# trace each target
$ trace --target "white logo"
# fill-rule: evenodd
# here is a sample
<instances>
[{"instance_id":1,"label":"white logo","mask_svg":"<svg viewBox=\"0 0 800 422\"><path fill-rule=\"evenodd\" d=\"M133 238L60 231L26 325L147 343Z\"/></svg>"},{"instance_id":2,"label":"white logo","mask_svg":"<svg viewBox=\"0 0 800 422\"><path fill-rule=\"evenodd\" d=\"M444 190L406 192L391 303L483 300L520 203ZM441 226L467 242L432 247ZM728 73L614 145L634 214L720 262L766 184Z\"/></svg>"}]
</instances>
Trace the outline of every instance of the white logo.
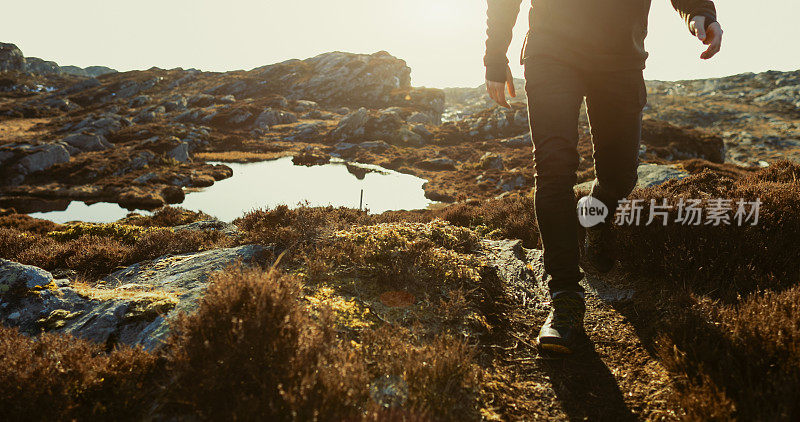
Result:
<instances>
[{"instance_id":1,"label":"white logo","mask_svg":"<svg viewBox=\"0 0 800 422\"><path fill-rule=\"evenodd\" d=\"M591 196L584 196L578 201L577 208L578 218L581 225L587 228L592 227L604 221L608 214L608 209L606 205L598 199Z\"/></svg>"}]
</instances>

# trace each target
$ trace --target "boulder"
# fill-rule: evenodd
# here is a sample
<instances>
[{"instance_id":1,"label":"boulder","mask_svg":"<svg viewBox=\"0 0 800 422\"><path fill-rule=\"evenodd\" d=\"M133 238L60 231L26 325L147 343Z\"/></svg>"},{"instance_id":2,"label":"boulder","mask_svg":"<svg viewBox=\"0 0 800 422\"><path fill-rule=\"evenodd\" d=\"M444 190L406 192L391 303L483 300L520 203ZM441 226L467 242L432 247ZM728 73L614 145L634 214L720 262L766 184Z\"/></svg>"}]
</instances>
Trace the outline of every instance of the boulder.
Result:
<instances>
[{"instance_id":1,"label":"boulder","mask_svg":"<svg viewBox=\"0 0 800 422\"><path fill-rule=\"evenodd\" d=\"M410 89L410 69L403 60L398 59L383 51L369 55L338 52L325 53L305 60L292 60L255 69L251 72L263 83L262 90L278 92L293 100L309 100L332 105L351 105L378 108L385 103L394 90Z\"/></svg>"},{"instance_id":2,"label":"boulder","mask_svg":"<svg viewBox=\"0 0 800 422\"><path fill-rule=\"evenodd\" d=\"M180 142L179 144L169 151L167 153L167 157L171 158L179 162L184 163L190 161L189 152L189 144L186 142Z\"/></svg>"},{"instance_id":3,"label":"boulder","mask_svg":"<svg viewBox=\"0 0 800 422\"><path fill-rule=\"evenodd\" d=\"M35 288L38 286L46 286L54 281L52 274L40 268L9 261L4 259L0 259L0 295L6 294L10 292L21 291Z\"/></svg>"},{"instance_id":4,"label":"boulder","mask_svg":"<svg viewBox=\"0 0 800 422\"><path fill-rule=\"evenodd\" d=\"M429 125L432 124L430 117L423 113L419 112L415 112L409 117L407 121L410 123L427 124Z\"/></svg>"},{"instance_id":5,"label":"boulder","mask_svg":"<svg viewBox=\"0 0 800 422\"><path fill-rule=\"evenodd\" d=\"M292 113L270 108L267 108L256 117L254 125L256 128L267 129L272 126L283 124L288 124L297 122L298 120L297 116Z\"/></svg>"},{"instance_id":6,"label":"boulder","mask_svg":"<svg viewBox=\"0 0 800 422\"><path fill-rule=\"evenodd\" d=\"M486 152L480 159L480 167L485 170L500 170L504 168L504 163L501 157L500 157L495 153L490 152Z\"/></svg>"},{"instance_id":7,"label":"boulder","mask_svg":"<svg viewBox=\"0 0 800 422\"><path fill-rule=\"evenodd\" d=\"M525 178L521 175L505 177L497 183L497 188L504 192L508 192L525 186L526 182Z\"/></svg>"},{"instance_id":8,"label":"boulder","mask_svg":"<svg viewBox=\"0 0 800 422\"><path fill-rule=\"evenodd\" d=\"M26 61L24 56L20 49L16 45L7 43L0 43L0 72L5 71L13 71L24 72L26 69Z\"/></svg>"},{"instance_id":9,"label":"boulder","mask_svg":"<svg viewBox=\"0 0 800 422\"><path fill-rule=\"evenodd\" d=\"M29 153L17 162L11 169L18 177L13 179L12 184L18 184L29 174L47 169L57 164L68 162L70 159L70 155L64 146L55 144L46 144L30 148Z\"/></svg>"},{"instance_id":10,"label":"boulder","mask_svg":"<svg viewBox=\"0 0 800 422\"><path fill-rule=\"evenodd\" d=\"M297 100L292 110L298 113L302 113L310 110L314 110L318 108L318 104L314 101L302 100Z\"/></svg>"},{"instance_id":11,"label":"boulder","mask_svg":"<svg viewBox=\"0 0 800 422\"><path fill-rule=\"evenodd\" d=\"M67 280L56 280L48 271L0 259L0 295L7 306L0 311L0 317L7 325L16 326L24 333L35 335L43 330L69 334L110 346L118 343L143 346L149 350L159 348L169 333L169 323L181 312L190 313L196 309L198 301L207 287L210 274L240 260L246 264L259 260L266 250L257 245L241 246L158 258L154 260L135 264L111 274L94 287L77 289ZM3 289L7 281L17 287ZM26 294L34 288L39 294Z\"/></svg>"},{"instance_id":12,"label":"boulder","mask_svg":"<svg viewBox=\"0 0 800 422\"><path fill-rule=\"evenodd\" d=\"M26 65L26 72L33 74L40 75L57 75L62 73L61 69L56 62L50 61L46 61L42 59L35 57L25 57Z\"/></svg>"},{"instance_id":13,"label":"boulder","mask_svg":"<svg viewBox=\"0 0 800 422\"><path fill-rule=\"evenodd\" d=\"M453 160L445 157L441 157L437 158L426 159L419 162L417 164L418 167L423 169L430 170L447 170L449 171L456 170L457 163Z\"/></svg>"},{"instance_id":14,"label":"boulder","mask_svg":"<svg viewBox=\"0 0 800 422\"><path fill-rule=\"evenodd\" d=\"M331 137L336 140L344 140L351 138L363 136L365 132L365 126L369 116L366 108L363 107L358 110L349 114L340 120L339 124L337 126L331 133Z\"/></svg>"},{"instance_id":15,"label":"boulder","mask_svg":"<svg viewBox=\"0 0 800 422\"><path fill-rule=\"evenodd\" d=\"M82 151L102 151L113 147L113 145L106 140L102 135L86 134L79 133L65 137L62 141L67 144L72 146Z\"/></svg>"}]
</instances>

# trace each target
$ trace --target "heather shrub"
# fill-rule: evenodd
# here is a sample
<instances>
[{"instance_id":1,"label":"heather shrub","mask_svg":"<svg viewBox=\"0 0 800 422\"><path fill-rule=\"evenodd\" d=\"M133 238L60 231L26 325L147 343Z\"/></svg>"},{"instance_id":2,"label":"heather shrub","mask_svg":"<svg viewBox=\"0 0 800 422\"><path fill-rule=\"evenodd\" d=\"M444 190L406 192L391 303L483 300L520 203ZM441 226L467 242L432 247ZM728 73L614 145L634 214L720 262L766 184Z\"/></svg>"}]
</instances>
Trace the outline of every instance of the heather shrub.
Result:
<instances>
[{"instance_id":1,"label":"heather shrub","mask_svg":"<svg viewBox=\"0 0 800 422\"><path fill-rule=\"evenodd\" d=\"M168 229L146 229L137 236L119 236L118 227L111 229L100 229L94 234L43 236L6 228L0 228L0 258L40 267L49 271L60 269L73 269L83 278L95 280L114 271L119 267L169 254L189 253L213 248L230 246L234 243L220 231L184 231L174 232ZM64 240L58 241L52 237L57 237Z\"/></svg>"},{"instance_id":2,"label":"heather shrub","mask_svg":"<svg viewBox=\"0 0 800 422\"><path fill-rule=\"evenodd\" d=\"M136 214L130 214L125 218L119 221L119 223L137 226L148 227L171 227L188 224L194 222L211 218L210 216L202 212L191 211L180 207L164 206L148 216Z\"/></svg>"},{"instance_id":3,"label":"heather shrub","mask_svg":"<svg viewBox=\"0 0 800 422\"><path fill-rule=\"evenodd\" d=\"M232 268L217 275L195 313L181 318L167 347L168 372L172 378L161 409L166 415L191 415L204 419L340 420L420 420L425 415L433 415L438 419L477 418L477 393L480 370L473 362L473 350L463 342L443 334L423 339L409 331L388 326L365 330L351 340L338 335L330 318L330 309L312 314L304 303L302 286L297 278L272 270Z\"/></svg>"},{"instance_id":4,"label":"heather shrub","mask_svg":"<svg viewBox=\"0 0 800 422\"><path fill-rule=\"evenodd\" d=\"M108 354L103 352L101 345L64 335L44 334L34 339L19 333L16 329L0 327L0 400L3 418L7 420L82 420L97 419L138 420L145 416L148 408L142 404L154 393L153 382L157 373L157 358L139 349L126 347L115 350Z\"/></svg>"},{"instance_id":5,"label":"heather shrub","mask_svg":"<svg viewBox=\"0 0 800 422\"><path fill-rule=\"evenodd\" d=\"M768 292L750 295L740 303L733 305L720 305L703 299L673 319L671 329L658 342L658 353L669 370L675 373L681 404L690 419L697 420L796 420L800 415L800 405L796 400L800 381L800 293L800 286L781 292Z\"/></svg>"},{"instance_id":6,"label":"heather shrub","mask_svg":"<svg viewBox=\"0 0 800 422\"><path fill-rule=\"evenodd\" d=\"M484 232L493 232L494 237L513 239L521 239L525 248L538 248L539 234L535 216L534 202L532 196L520 195L513 195L498 199L492 199L475 203L459 203L437 210L433 214L437 217L459 226L480 228Z\"/></svg>"},{"instance_id":7,"label":"heather shrub","mask_svg":"<svg viewBox=\"0 0 800 422\"><path fill-rule=\"evenodd\" d=\"M12 228L24 232L41 235L60 229L62 226L48 220L34 218L24 214L12 214L5 216L0 216L0 228Z\"/></svg>"},{"instance_id":8,"label":"heather shrub","mask_svg":"<svg viewBox=\"0 0 800 422\"><path fill-rule=\"evenodd\" d=\"M279 205L272 209L259 209L246 214L235 221L236 226L246 232L245 241L264 244L274 244L281 249L298 244L305 244L313 242L323 234L334 229L346 227L359 222L366 221L370 218L365 212L356 209L341 207L335 208L331 206L323 207L309 207L305 206L290 210L287 205Z\"/></svg>"},{"instance_id":9,"label":"heather shrub","mask_svg":"<svg viewBox=\"0 0 800 422\"><path fill-rule=\"evenodd\" d=\"M305 420L314 419L337 420L357 418L359 405L365 401L367 379L365 369L352 348L344 347L336 338L332 325L313 321L300 304L301 287L297 280L273 271L266 273L256 269L233 270L217 275L195 314L183 317L177 324L169 348L169 369L175 377L168 391L167 407L172 412L193 414L204 419L233 419Z\"/></svg>"},{"instance_id":10,"label":"heather shrub","mask_svg":"<svg viewBox=\"0 0 800 422\"><path fill-rule=\"evenodd\" d=\"M670 210L668 226L662 226L660 217L650 226L617 226L617 253L624 268L652 278L662 279L669 283L684 283L696 291L702 293L714 291L717 297L733 299L739 294L765 288L781 288L796 283L800 276L800 250L797 246L797 235L800 231L800 183L800 166L785 161L776 163L764 170L734 179L706 171L679 181L671 181L661 186L636 191L631 195L631 199L644 199L647 205L652 198L659 202L666 197L673 206L679 198L703 199L706 206L709 198L734 199L734 207L730 214L732 218L736 208L735 203L740 197L750 202L758 198L761 202L758 224L738 226L732 219L732 225L683 225L676 223L677 209ZM648 206L642 213L642 221L648 221Z\"/></svg>"}]
</instances>

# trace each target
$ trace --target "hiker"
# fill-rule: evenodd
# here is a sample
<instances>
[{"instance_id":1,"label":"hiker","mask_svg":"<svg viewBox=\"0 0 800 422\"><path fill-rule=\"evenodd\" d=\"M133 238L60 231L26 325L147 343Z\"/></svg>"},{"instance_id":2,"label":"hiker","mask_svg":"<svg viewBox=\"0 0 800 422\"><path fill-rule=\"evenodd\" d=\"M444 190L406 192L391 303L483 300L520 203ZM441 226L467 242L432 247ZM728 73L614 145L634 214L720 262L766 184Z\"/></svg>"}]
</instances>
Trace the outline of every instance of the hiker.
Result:
<instances>
[{"instance_id":1,"label":"hiker","mask_svg":"<svg viewBox=\"0 0 800 422\"><path fill-rule=\"evenodd\" d=\"M578 283L584 277L579 265L580 250L574 188L580 157L577 151L580 103L585 100L592 135L595 176L590 195L609 207L604 221L588 229L582 248L587 269L600 273L607 272L614 266L609 229L618 201L628 195L636 184L643 109L646 103L646 89L642 73L648 53L643 49L651 0L534 0L529 15L529 26L520 61L524 66L525 86L534 151L535 177L535 212L542 243L551 301L551 311L538 336L539 348L547 352L570 353L588 342L583 326L585 311L584 289ZM522 0L488 0L487 40L485 58L487 91L494 101L504 107L510 107L506 99L506 86L511 97L515 96L513 77L506 56ZM722 34L713 2L708 0L672 0L672 5L686 22L692 35L708 46L701 54L701 59L710 59L720 50Z\"/></svg>"}]
</instances>

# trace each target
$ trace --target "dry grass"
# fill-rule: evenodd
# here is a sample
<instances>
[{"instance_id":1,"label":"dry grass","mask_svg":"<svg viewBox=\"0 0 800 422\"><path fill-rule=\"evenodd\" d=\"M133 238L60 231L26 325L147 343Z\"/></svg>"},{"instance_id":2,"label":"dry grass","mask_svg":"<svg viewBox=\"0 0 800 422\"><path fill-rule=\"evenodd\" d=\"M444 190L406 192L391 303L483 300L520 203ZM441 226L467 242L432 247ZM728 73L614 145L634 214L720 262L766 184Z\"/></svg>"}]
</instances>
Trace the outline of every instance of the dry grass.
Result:
<instances>
[{"instance_id":1,"label":"dry grass","mask_svg":"<svg viewBox=\"0 0 800 422\"><path fill-rule=\"evenodd\" d=\"M223 151L219 152L199 152L194 155L194 159L205 161L218 161L225 162L246 163L270 160L278 158L284 155L285 153L281 151L271 152L259 152L237 151Z\"/></svg>"}]
</instances>

